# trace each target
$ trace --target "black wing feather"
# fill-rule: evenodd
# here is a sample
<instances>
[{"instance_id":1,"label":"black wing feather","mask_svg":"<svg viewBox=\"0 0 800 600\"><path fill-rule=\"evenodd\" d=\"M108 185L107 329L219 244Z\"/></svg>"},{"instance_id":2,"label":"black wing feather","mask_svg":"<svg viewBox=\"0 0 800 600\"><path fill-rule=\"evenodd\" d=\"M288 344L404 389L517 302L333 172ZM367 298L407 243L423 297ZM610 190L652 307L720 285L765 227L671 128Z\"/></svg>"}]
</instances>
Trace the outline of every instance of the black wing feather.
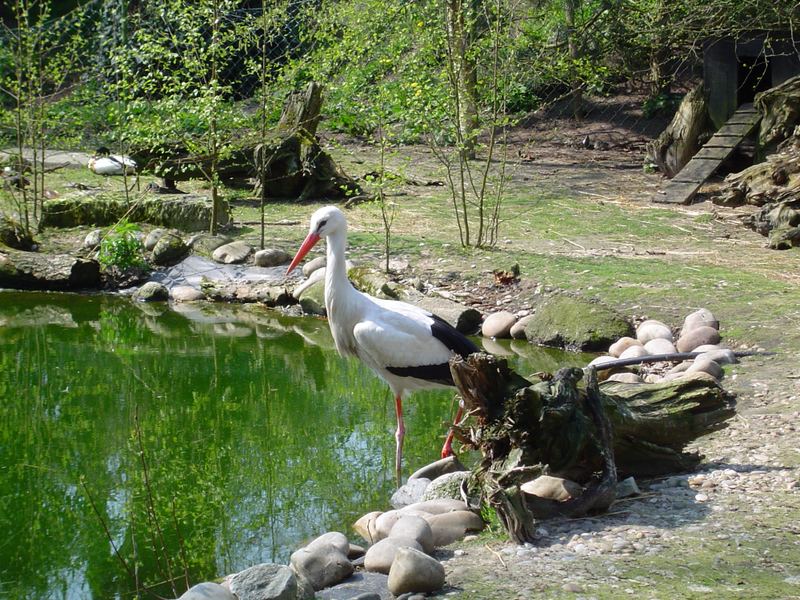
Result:
<instances>
[{"instance_id":1,"label":"black wing feather","mask_svg":"<svg viewBox=\"0 0 800 600\"><path fill-rule=\"evenodd\" d=\"M444 344L448 349L465 358L470 354L479 351L476 345L453 327L446 321L437 315L432 314L431 334ZM448 362L439 364L401 367L386 367L389 372L397 376L414 378L446 385L454 385Z\"/></svg>"}]
</instances>

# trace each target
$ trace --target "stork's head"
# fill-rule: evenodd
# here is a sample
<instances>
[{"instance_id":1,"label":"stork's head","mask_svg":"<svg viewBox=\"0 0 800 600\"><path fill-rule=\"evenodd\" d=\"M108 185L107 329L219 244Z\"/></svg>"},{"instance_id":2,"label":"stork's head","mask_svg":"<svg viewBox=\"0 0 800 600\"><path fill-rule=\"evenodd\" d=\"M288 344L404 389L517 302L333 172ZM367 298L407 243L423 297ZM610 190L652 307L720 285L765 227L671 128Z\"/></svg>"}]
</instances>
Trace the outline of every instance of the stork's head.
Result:
<instances>
[{"instance_id":1,"label":"stork's head","mask_svg":"<svg viewBox=\"0 0 800 600\"><path fill-rule=\"evenodd\" d=\"M346 220L344 215L340 209L334 206L327 206L317 210L312 216L310 221L309 232L286 271L288 275L294 269L310 250L321 238L330 236L338 232L346 232L347 226Z\"/></svg>"}]
</instances>

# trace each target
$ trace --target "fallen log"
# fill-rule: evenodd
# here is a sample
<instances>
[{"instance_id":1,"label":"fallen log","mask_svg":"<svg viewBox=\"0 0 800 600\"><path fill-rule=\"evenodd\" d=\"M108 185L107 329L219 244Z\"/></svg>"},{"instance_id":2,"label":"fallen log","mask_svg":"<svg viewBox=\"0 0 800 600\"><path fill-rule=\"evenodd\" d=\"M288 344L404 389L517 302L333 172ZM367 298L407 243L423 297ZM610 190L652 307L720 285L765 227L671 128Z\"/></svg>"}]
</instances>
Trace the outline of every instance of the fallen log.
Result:
<instances>
[{"instance_id":1,"label":"fallen log","mask_svg":"<svg viewBox=\"0 0 800 600\"><path fill-rule=\"evenodd\" d=\"M61 254L41 254L34 252L25 252L0 247L0 288L47 290L73 290L95 288L100 285L100 269L97 261Z\"/></svg>"},{"instance_id":2,"label":"fallen log","mask_svg":"<svg viewBox=\"0 0 800 600\"><path fill-rule=\"evenodd\" d=\"M476 426L455 425L455 435L466 446L480 450L482 460L473 472L470 488L495 508L511 539L519 542L532 540L535 519L557 515L578 516L607 509L615 498L617 476L653 477L695 468L701 459L700 454L686 451L686 445L697 437L725 426L725 422L734 415L734 398L712 378L699 374L656 384L597 383L594 369L567 368L559 370L555 375L539 374L539 380L531 382L514 373L503 359L485 354L474 354L466 359L451 359L451 371L467 412L476 419ZM562 502L539 499L521 492L520 485L541 475L554 475L581 483L586 489L580 497Z\"/></svg>"}]
</instances>

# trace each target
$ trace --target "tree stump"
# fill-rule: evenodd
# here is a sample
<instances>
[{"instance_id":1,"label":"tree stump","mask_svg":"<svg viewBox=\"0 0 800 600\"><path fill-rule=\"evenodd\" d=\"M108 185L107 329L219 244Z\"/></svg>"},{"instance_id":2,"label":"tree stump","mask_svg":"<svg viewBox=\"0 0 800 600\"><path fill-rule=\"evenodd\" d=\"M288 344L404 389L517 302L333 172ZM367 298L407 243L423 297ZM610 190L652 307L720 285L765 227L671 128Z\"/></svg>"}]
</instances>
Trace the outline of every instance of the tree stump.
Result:
<instances>
[{"instance_id":1,"label":"tree stump","mask_svg":"<svg viewBox=\"0 0 800 600\"><path fill-rule=\"evenodd\" d=\"M713 126L708 115L707 100L701 83L689 92L683 99L672 121L656 140L647 145L647 158L659 168L665 176L672 178L684 167L699 150L707 137L713 132Z\"/></svg>"},{"instance_id":2,"label":"tree stump","mask_svg":"<svg viewBox=\"0 0 800 600\"><path fill-rule=\"evenodd\" d=\"M321 117L322 97L322 85L311 81L304 91L291 94L285 105L278 125L269 140L255 147L254 162L257 174L256 196L260 196L262 185L268 198L292 198L301 201L313 198L344 198L362 194L358 184L341 171L331 157L320 148L316 132Z\"/></svg>"},{"instance_id":3,"label":"tree stump","mask_svg":"<svg viewBox=\"0 0 800 600\"><path fill-rule=\"evenodd\" d=\"M483 458L473 473L470 489L478 492L497 512L513 541L522 542L532 540L535 519L558 515L578 516L607 509L615 499L617 474L650 477L687 470L696 466L701 458L698 454L685 451L686 445L699 436L723 427L734 414L734 399L713 380L702 375L656 384L628 384L609 382L598 385L594 369L565 368L551 376L543 374L538 382L530 382L513 372L502 359L477 352L466 359L454 357L449 365L466 410L478 423L473 427L455 426L455 435L465 446L479 449ZM539 499L520 492L522 484L544 474L564 477L580 483L587 488L580 497L563 502Z\"/></svg>"}]
</instances>

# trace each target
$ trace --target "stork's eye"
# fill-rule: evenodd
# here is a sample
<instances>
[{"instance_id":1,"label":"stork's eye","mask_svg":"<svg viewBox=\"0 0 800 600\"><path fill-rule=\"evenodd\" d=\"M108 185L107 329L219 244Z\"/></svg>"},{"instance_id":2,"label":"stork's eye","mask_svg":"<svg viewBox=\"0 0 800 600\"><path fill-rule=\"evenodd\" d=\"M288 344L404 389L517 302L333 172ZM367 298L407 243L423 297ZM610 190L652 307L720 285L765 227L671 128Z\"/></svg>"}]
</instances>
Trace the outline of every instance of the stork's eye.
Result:
<instances>
[{"instance_id":1,"label":"stork's eye","mask_svg":"<svg viewBox=\"0 0 800 600\"><path fill-rule=\"evenodd\" d=\"M318 227L317 229L318 231L322 229L327 223L327 219L323 219L318 223Z\"/></svg>"}]
</instances>

